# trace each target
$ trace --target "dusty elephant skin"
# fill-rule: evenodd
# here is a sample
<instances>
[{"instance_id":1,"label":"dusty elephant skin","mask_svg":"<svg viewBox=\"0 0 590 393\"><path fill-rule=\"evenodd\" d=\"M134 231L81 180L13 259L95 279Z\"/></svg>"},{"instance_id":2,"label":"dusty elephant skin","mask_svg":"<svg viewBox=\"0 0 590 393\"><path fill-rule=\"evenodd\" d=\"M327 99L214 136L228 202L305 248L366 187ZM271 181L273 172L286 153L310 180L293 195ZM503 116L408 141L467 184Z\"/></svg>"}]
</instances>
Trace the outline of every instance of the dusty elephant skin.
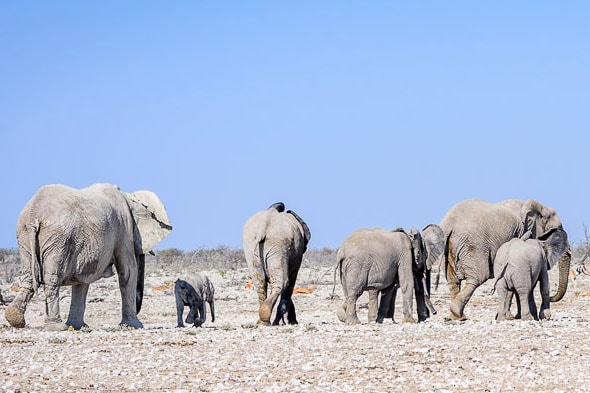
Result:
<instances>
[{"instance_id":1,"label":"dusty elephant skin","mask_svg":"<svg viewBox=\"0 0 590 393\"><path fill-rule=\"evenodd\" d=\"M242 236L244 253L259 298L259 316L258 323L268 325L276 302L280 295L280 299L273 325L278 325L284 318L285 313L289 324L297 324L295 307L292 298L293 291L301 264L304 253L311 238L311 233L306 223L294 212L290 210L286 212L283 202L278 202L266 209L255 214L247 220L243 227Z\"/></svg>"},{"instance_id":2,"label":"dusty elephant skin","mask_svg":"<svg viewBox=\"0 0 590 393\"><path fill-rule=\"evenodd\" d=\"M561 219L555 210L534 200L508 200L496 203L492 203L479 199L470 199L457 204L447 212L440 224L446 239L444 258L445 271L450 293L450 319L465 320L464 309L477 288L493 276L494 272L493 262L500 246L511 239L523 236L525 232L530 231L532 238L537 238L553 229L563 229ZM550 300L554 302L561 300L567 289L571 253L567 250L559 260L559 285L556 293ZM563 249L570 249L566 238Z\"/></svg>"},{"instance_id":3,"label":"dusty elephant skin","mask_svg":"<svg viewBox=\"0 0 590 393\"><path fill-rule=\"evenodd\" d=\"M39 189L20 213L17 224L17 238L22 269L18 294L5 311L6 320L14 327L25 327L25 314L27 305L37 290L42 287L45 296L46 310L45 330L81 329L88 326L84 320L89 283L114 275L113 266L117 270L122 300L122 316L119 324L138 328L143 326L137 317L142 305L145 255L162 239L169 234L172 229L164 206L155 193L148 191L138 191L132 194L123 193L117 186L102 183L78 190L62 185L48 185ZM60 291L61 286L72 286L70 309L66 324L61 320L59 304Z\"/></svg>"},{"instance_id":4,"label":"dusty elephant skin","mask_svg":"<svg viewBox=\"0 0 590 393\"><path fill-rule=\"evenodd\" d=\"M429 225L421 232L413 227L409 233L400 228L390 231L382 228L362 229L353 232L338 249L335 273L339 275L344 295L344 303L336 310L339 320L348 324L360 324L356 310L356 301L365 290L369 292L369 305L368 322L382 322L386 318L394 318L393 306L395 303L397 287L401 288L403 299L403 322L417 322L412 315L414 292L417 305L418 321L424 321L430 316L427 306L430 302L428 296L430 292L429 277L432 264L439 256L442 250L443 238L442 230L437 225ZM382 296L380 303L377 307L378 293Z\"/></svg>"}]
</instances>

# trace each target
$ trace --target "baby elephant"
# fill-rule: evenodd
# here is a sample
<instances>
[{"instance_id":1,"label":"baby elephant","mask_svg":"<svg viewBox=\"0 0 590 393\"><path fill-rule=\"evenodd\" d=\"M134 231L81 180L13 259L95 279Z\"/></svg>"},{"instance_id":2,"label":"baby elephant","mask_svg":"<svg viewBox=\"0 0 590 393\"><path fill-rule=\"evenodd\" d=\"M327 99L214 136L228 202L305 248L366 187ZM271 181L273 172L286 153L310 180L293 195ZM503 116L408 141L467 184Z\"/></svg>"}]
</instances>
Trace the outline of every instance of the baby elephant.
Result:
<instances>
[{"instance_id":1,"label":"baby elephant","mask_svg":"<svg viewBox=\"0 0 590 393\"><path fill-rule=\"evenodd\" d=\"M553 229L535 239L531 239L530 230L521 238L515 238L504 244L498 249L494 264L494 275L496 279L494 289L497 293L499 304L496 319L500 321L513 318L510 312L510 306L513 294L516 294L518 310L516 317L526 320L550 319L550 304L548 271L567 250L568 245L566 232L561 229ZM538 316L533 291L538 281L540 283L541 307Z\"/></svg>"},{"instance_id":2,"label":"baby elephant","mask_svg":"<svg viewBox=\"0 0 590 393\"><path fill-rule=\"evenodd\" d=\"M183 313L185 305L189 307L189 312L186 319L186 323L193 323L195 327L199 327L206 321L206 309L205 302L209 303L211 314L211 322L215 322L214 303L214 287L208 277L203 275L196 275L186 280L178 279L175 282L175 294L176 302L178 327L184 327L183 320Z\"/></svg>"}]
</instances>

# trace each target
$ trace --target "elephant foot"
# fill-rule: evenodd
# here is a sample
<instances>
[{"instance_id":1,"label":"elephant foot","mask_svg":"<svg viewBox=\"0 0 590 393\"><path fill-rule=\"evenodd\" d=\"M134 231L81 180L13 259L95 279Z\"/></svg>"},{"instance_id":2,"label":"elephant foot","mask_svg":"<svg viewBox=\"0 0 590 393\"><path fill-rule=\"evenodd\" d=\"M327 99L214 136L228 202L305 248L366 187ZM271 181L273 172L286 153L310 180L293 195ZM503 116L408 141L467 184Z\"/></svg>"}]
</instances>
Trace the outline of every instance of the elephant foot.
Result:
<instances>
[{"instance_id":1,"label":"elephant foot","mask_svg":"<svg viewBox=\"0 0 590 393\"><path fill-rule=\"evenodd\" d=\"M467 319L468 318L464 315L462 316L458 316L454 314L451 312L449 316L449 320L458 321L466 321Z\"/></svg>"},{"instance_id":2,"label":"elephant foot","mask_svg":"<svg viewBox=\"0 0 590 393\"><path fill-rule=\"evenodd\" d=\"M257 325L266 326L271 326L270 321L271 320L265 321L260 320L262 319L258 319L257 324Z\"/></svg>"},{"instance_id":3,"label":"elephant foot","mask_svg":"<svg viewBox=\"0 0 590 393\"><path fill-rule=\"evenodd\" d=\"M43 330L46 331L64 331L68 330L68 325L64 324L61 320L49 320L51 321L46 321L43 326Z\"/></svg>"},{"instance_id":4,"label":"elephant foot","mask_svg":"<svg viewBox=\"0 0 590 393\"><path fill-rule=\"evenodd\" d=\"M408 316L403 318L402 323L415 323L417 322L416 319L411 316Z\"/></svg>"},{"instance_id":5,"label":"elephant foot","mask_svg":"<svg viewBox=\"0 0 590 393\"><path fill-rule=\"evenodd\" d=\"M346 321L344 322L348 325L357 325L361 323L357 316L355 315L356 316L351 316L347 317Z\"/></svg>"},{"instance_id":6,"label":"elephant foot","mask_svg":"<svg viewBox=\"0 0 590 393\"><path fill-rule=\"evenodd\" d=\"M463 321L467 320L466 316L464 314L462 309L455 301L451 301L450 308L450 319L452 320Z\"/></svg>"},{"instance_id":7,"label":"elephant foot","mask_svg":"<svg viewBox=\"0 0 590 393\"><path fill-rule=\"evenodd\" d=\"M139 329L143 328L143 324L137 319L132 319L134 320L122 320L119 324L119 326L123 327L127 327L132 328Z\"/></svg>"},{"instance_id":8,"label":"elephant foot","mask_svg":"<svg viewBox=\"0 0 590 393\"><path fill-rule=\"evenodd\" d=\"M345 311L345 309L341 307L338 307L336 313L337 311L337 316L340 322L341 322L345 323L347 319Z\"/></svg>"},{"instance_id":9,"label":"elephant foot","mask_svg":"<svg viewBox=\"0 0 590 393\"><path fill-rule=\"evenodd\" d=\"M89 324L88 326L83 320L81 321L72 320L68 319L65 324L67 325L65 326L71 327L75 330L79 330L85 328L89 328Z\"/></svg>"},{"instance_id":10,"label":"elephant foot","mask_svg":"<svg viewBox=\"0 0 590 393\"><path fill-rule=\"evenodd\" d=\"M12 327L19 328L25 328L25 323L24 312L16 307L12 306L8 306L5 310L5 317Z\"/></svg>"},{"instance_id":11,"label":"elephant foot","mask_svg":"<svg viewBox=\"0 0 590 393\"><path fill-rule=\"evenodd\" d=\"M271 313L271 308L266 304L262 304L259 309L259 317L261 321L269 321L270 323Z\"/></svg>"},{"instance_id":12,"label":"elephant foot","mask_svg":"<svg viewBox=\"0 0 590 393\"><path fill-rule=\"evenodd\" d=\"M551 317L551 313L549 309L545 309L547 310L541 310L540 314L539 315L539 319L541 320L546 319L544 320L549 320Z\"/></svg>"}]
</instances>

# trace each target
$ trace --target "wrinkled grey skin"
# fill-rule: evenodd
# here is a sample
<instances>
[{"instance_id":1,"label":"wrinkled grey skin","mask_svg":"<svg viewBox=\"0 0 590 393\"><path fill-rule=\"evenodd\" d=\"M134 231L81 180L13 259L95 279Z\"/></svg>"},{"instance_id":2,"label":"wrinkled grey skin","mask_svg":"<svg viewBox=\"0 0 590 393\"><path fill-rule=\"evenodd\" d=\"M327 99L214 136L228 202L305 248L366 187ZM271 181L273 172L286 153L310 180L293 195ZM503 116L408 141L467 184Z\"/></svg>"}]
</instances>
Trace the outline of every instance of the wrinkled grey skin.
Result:
<instances>
[{"instance_id":1,"label":"wrinkled grey skin","mask_svg":"<svg viewBox=\"0 0 590 393\"><path fill-rule=\"evenodd\" d=\"M548 270L554 266L567 249L567 233L561 229L552 229L538 239L530 239L531 234L530 230L521 238L515 238L504 244L498 249L494 265L494 274L496 278L494 288L497 293L499 303L496 319L500 321L513 319L510 309L512 294L516 294L518 310L516 317L525 320L549 319L551 315L550 310L550 299ZM538 314L533 291L538 281L542 300L540 310Z\"/></svg>"},{"instance_id":2,"label":"wrinkled grey skin","mask_svg":"<svg viewBox=\"0 0 590 393\"><path fill-rule=\"evenodd\" d=\"M432 264L442 252L444 239L442 231L437 225L429 225L421 232L414 228L408 233L400 229L389 231L383 228L361 229L354 232L345 240L338 250L335 274L338 270L344 294L344 303L336 310L339 320L348 324L360 324L356 310L356 302L365 290L369 291L369 303L368 322L382 322L384 318L392 318L397 288L401 288L403 299L403 322L417 322L412 315L414 291L416 294L418 321L425 321L429 316L428 304L432 312L436 313L429 300L430 282L429 274ZM380 303L377 307L378 293L382 294Z\"/></svg>"},{"instance_id":3,"label":"wrinkled grey skin","mask_svg":"<svg viewBox=\"0 0 590 393\"><path fill-rule=\"evenodd\" d=\"M269 325L272 311L280 294L280 299L273 325L278 325L286 312L288 324L297 324L295 308L292 299L292 295L298 273L304 253L311 238L311 233L306 223L296 214L292 211L284 212L284 204L280 202L272 205L266 210L257 213L250 217L244 225L242 235L244 254L259 298L259 317L258 324Z\"/></svg>"},{"instance_id":4,"label":"wrinkled grey skin","mask_svg":"<svg viewBox=\"0 0 590 393\"><path fill-rule=\"evenodd\" d=\"M214 301L214 287L207 276L199 274L185 280L179 279L175 281L175 296L177 311L177 327L184 327L182 319L185 305L189 307L189 312L186 319L186 323L192 324L196 327L200 327L206 320L206 303L208 303L211 311L211 322L215 322Z\"/></svg>"},{"instance_id":5,"label":"wrinkled grey skin","mask_svg":"<svg viewBox=\"0 0 590 393\"><path fill-rule=\"evenodd\" d=\"M552 229L563 229L561 220L555 210L534 200L508 200L497 203L490 203L480 199L470 199L459 203L450 209L440 223L445 235L446 242L443 257L450 294L450 319L465 320L464 309L476 288L494 276L494 262L497 251L501 245L514 238L522 237L525 232L530 230L533 238L537 238ZM558 290L550 301L559 301L566 292L571 253L566 239L564 244L566 251L561 257L559 264L560 277Z\"/></svg>"},{"instance_id":6,"label":"wrinkled grey skin","mask_svg":"<svg viewBox=\"0 0 590 393\"><path fill-rule=\"evenodd\" d=\"M70 326L77 330L88 325L83 321L89 284L101 278L114 275L113 265L117 271L122 301L122 325L141 329L142 325L137 316L142 304L145 260L145 253L150 252L157 243L169 234L172 229L164 206L155 193L148 191L140 191L130 194L123 192L115 185L101 183L79 190L63 185L48 185L40 188L20 213L17 224L17 238L21 263L20 291L5 311L5 317L13 327L25 327L25 313L28 302L41 285L44 289L46 308L45 330L65 330ZM64 324L60 316L59 301L59 289L65 285L73 286L68 320Z\"/></svg>"}]
</instances>

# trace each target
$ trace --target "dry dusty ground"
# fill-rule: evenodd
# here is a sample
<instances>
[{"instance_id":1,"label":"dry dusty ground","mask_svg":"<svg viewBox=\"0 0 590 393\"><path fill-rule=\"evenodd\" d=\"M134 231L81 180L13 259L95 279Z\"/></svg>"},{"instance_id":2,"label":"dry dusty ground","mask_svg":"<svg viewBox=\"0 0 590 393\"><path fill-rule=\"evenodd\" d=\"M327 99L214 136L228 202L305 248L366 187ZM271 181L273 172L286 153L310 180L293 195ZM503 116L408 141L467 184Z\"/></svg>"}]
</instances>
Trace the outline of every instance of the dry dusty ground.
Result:
<instances>
[{"instance_id":1,"label":"dry dusty ground","mask_svg":"<svg viewBox=\"0 0 590 393\"><path fill-rule=\"evenodd\" d=\"M337 320L334 309L341 301L330 299L332 274L330 267L303 268L297 285L305 286L318 279L314 293L294 295L299 321L297 326L257 327L257 302L255 292L244 288L247 278L246 270L206 272L216 286L216 322L211 323L209 318L202 328L176 328L175 303L172 290L154 290L178 277L162 271L148 271L144 303L140 317L146 328L139 330L116 328L120 315L120 297L115 277L96 283L90 288L86 322L93 327L90 331L45 332L40 330L44 319L42 298L37 294L27 311L27 328L11 329L4 318L4 306L0 306L0 390L8 392L58 391L219 392L283 392L287 391L332 392L565 392L590 391L590 330L588 321L590 277L579 277L573 281L563 301L552 305L553 320L540 322L494 322L495 302L489 283L478 289L466 310L469 320L461 323L446 322L448 302L446 285L432 294L439 313L422 324L394 324L390 319L382 324L344 325ZM68 290L64 290L62 304L64 320L69 306ZM367 310L361 307L359 317L365 322ZM7 286L1 288L6 297L13 297ZM335 294L342 295L338 285ZM359 303L366 303L366 294Z\"/></svg>"}]
</instances>

